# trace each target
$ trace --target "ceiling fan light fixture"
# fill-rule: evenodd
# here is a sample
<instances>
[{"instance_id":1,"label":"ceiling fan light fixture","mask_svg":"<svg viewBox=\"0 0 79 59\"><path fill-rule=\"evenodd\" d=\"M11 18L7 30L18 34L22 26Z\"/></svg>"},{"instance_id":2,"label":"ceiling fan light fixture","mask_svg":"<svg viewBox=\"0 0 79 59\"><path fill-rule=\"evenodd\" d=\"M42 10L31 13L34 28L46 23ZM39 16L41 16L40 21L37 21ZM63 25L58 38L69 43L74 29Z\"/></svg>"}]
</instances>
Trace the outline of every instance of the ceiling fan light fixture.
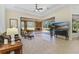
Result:
<instances>
[{"instance_id":1,"label":"ceiling fan light fixture","mask_svg":"<svg viewBox=\"0 0 79 59\"><path fill-rule=\"evenodd\" d=\"M38 12L37 8L35 11Z\"/></svg>"},{"instance_id":2,"label":"ceiling fan light fixture","mask_svg":"<svg viewBox=\"0 0 79 59\"><path fill-rule=\"evenodd\" d=\"M38 4L35 4L35 10L36 12L40 12L44 9L42 8L38 8Z\"/></svg>"},{"instance_id":3,"label":"ceiling fan light fixture","mask_svg":"<svg viewBox=\"0 0 79 59\"><path fill-rule=\"evenodd\" d=\"M39 8L39 10L43 10L43 8Z\"/></svg>"}]
</instances>

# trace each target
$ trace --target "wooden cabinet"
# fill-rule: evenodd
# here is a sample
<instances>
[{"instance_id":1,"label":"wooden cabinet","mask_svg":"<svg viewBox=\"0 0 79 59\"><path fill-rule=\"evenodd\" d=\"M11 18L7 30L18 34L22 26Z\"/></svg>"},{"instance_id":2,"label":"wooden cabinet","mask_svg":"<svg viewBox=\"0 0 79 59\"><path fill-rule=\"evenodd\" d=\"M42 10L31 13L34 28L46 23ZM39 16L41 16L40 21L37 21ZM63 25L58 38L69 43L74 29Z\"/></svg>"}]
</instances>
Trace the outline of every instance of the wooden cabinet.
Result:
<instances>
[{"instance_id":1,"label":"wooden cabinet","mask_svg":"<svg viewBox=\"0 0 79 59\"><path fill-rule=\"evenodd\" d=\"M37 31L41 31L42 29L42 21L36 21L35 24L35 30Z\"/></svg>"}]
</instances>

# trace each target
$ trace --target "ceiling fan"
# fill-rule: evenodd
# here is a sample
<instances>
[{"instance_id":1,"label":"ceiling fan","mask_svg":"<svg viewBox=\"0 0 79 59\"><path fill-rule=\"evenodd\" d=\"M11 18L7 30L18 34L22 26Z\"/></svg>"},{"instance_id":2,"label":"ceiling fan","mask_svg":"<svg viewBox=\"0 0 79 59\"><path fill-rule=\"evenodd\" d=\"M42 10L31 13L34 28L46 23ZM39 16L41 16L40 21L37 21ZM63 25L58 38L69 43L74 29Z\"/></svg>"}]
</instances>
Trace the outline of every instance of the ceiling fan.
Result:
<instances>
[{"instance_id":1,"label":"ceiling fan","mask_svg":"<svg viewBox=\"0 0 79 59\"><path fill-rule=\"evenodd\" d=\"M38 4L35 4L35 11L39 12L43 10L43 8L38 8Z\"/></svg>"}]
</instances>

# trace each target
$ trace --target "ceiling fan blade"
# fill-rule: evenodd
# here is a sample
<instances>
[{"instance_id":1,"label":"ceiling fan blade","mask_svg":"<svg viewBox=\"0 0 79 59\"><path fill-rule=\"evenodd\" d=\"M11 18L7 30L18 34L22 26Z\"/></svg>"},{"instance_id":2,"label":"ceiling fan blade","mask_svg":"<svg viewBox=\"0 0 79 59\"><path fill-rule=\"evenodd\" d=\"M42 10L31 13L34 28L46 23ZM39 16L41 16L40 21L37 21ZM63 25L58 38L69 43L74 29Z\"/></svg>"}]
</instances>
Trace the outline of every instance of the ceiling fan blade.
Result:
<instances>
[{"instance_id":1,"label":"ceiling fan blade","mask_svg":"<svg viewBox=\"0 0 79 59\"><path fill-rule=\"evenodd\" d=\"M39 8L39 10L43 10L43 8Z\"/></svg>"}]
</instances>

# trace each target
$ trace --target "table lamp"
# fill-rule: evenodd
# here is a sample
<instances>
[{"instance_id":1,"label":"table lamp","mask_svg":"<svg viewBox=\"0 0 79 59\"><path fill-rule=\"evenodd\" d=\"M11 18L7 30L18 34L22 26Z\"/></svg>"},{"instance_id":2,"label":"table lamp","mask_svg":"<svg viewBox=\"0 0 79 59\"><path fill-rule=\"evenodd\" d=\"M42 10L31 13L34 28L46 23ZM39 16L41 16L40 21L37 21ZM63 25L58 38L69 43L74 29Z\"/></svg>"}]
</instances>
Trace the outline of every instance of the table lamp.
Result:
<instances>
[{"instance_id":1,"label":"table lamp","mask_svg":"<svg viewBox=\"0 0 79 59\"><path fill-rule=\"evenodd\" d=\"M7 31L7 35L11 35L11 45L15 44L15 37L14 39L15 34L18 34L18 29L16 28L8 28Z\"/></svg>"}]
</instances>

